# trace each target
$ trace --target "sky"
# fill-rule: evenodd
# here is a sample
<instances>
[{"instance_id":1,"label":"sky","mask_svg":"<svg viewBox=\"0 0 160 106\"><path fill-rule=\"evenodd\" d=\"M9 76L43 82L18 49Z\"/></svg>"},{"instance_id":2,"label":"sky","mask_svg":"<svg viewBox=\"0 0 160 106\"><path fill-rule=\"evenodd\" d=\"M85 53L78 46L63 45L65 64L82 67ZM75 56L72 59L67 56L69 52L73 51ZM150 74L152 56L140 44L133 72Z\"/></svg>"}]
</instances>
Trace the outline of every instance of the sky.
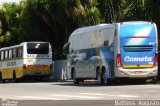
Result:
<instances>
[{"instance_id":1,"label":"sky","mask_svg":"<svg viewBox=\"0 0 160 106\"><path fill-rule=\"evenodd\" d=\"M2 4L6 2L9 3L13 3L14 2L18 3L22 0L0 0L0 4Z\"/></svg>"}]
</instances>

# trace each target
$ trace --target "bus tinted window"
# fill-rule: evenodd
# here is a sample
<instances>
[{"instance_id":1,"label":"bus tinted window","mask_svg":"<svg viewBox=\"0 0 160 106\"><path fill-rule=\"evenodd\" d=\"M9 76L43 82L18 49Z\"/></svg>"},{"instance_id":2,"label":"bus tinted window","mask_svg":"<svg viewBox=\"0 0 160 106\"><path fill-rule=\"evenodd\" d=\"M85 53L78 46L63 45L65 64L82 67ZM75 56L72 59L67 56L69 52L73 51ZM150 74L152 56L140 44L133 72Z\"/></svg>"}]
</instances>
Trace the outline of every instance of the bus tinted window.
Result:
<instances>
[{"instance_id":1,"label":"bus tinted window","mask_svg":"<svg viewBox=\"0 0 160 106\"><path fill-rule=\"evenodd\" d=\"M1 60L5 59L4 58L4 52L2 50L1 55Z\"/></svg>"},{"instance_id":2,"label":"bus tinted window","mask_svg":"<svg viewBox=\"0 0 160 106\"><path fill-rule=\"evenodd\" d=\"M19 47L18 50L18 57L21 58L23 53L22 54L23 50L22 47Z\"/></svg>"},{"instance_id":3,"label":"bus tinted window","mask_svg":"<svg viewBox=\"0 0 160 106\"><path fill-rule=\"evenodd\" d=\"M27 53L30 54L48 54L49 48L49 44L47 43L27 43Z\"/></svg>"},{"instance_id":4,"label":"bus tinted window","mask_svg":"<svg viewBox=\"0 0 160 106\"><path fill-rule=\"evenodd\" d=\"M8 59L8 50L6 50L5 53L5 59Z\"/></svg>"},{"instance_id":5,"label":"bus tinted window","mask_svg":"<svg viewBox=\"0 0 160 106\"><path fill-rule=\"evenodd\" d=\"M15 49L17 48L13 49L13 58L16 58L17 56L17 49Z\"/></svg>"},{"instance_id":6,"label":"bus tinted window","mask_svg":"<svg viewBox=\"0 0 160 106\"><path fill-rule=\"evenodd\" d=\"M11 54L13 53L12 50L9 50L9 59L11 59L13 55Z\"/></svg>"}]
</instances>

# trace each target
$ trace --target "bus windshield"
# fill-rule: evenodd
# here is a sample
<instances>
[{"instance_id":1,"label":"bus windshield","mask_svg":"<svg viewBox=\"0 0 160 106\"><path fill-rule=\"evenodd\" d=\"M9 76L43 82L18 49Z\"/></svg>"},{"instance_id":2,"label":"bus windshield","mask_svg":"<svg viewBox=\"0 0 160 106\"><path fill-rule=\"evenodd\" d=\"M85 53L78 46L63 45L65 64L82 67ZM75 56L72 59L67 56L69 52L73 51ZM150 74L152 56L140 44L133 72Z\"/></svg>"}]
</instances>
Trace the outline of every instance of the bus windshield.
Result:
<instances>
[{"instance_id":1,"label":"bus windshield","mask_svg":"<svg viewBox=\"0 0 160 106\"><path fill-rule=\"evenodd\" d=\"M155 35L155 29L153 24L122 24L120 30L120 38L152 38L155 37L153 38L157 37Z\"/></svg>"},{"instance_id":2,"label":"bus windshield","mask_svg":"<svg viewBox=\"0 0 160 106\"><path fill-rule=\"evenodd\" d=\"M30 54L48 54L49 50L49 44L47 43L27 43L27 53Z\"/></svg>"}]
</instances>

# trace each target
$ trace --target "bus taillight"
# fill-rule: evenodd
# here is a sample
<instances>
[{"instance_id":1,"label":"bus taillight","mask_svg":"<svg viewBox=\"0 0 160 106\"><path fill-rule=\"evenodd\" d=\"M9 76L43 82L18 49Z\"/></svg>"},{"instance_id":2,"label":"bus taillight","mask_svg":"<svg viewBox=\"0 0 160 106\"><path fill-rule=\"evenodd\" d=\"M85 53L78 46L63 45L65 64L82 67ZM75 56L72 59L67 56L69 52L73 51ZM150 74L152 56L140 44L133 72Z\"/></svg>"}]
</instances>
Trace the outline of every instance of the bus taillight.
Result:
<instances>
[{"instance_id":1,"label":"bus taillight","mask_svg":"<svg viewBox=\"0 0 160 106\"><path fill-rule=\"evenodd\" d=\"M158 54L156 52L155 57L153 67L157 66L158 62Z\"/></svg>"},{"instance_id":2,"label":"bus taillight","mask_svg":"<svg viewBox=\"0 0 160 106\"><path fill-rule=\"evenodd\" d=\"M122 67L121 58L120 54L117 54L117 67Z\"/></svg>"}]
</instances>

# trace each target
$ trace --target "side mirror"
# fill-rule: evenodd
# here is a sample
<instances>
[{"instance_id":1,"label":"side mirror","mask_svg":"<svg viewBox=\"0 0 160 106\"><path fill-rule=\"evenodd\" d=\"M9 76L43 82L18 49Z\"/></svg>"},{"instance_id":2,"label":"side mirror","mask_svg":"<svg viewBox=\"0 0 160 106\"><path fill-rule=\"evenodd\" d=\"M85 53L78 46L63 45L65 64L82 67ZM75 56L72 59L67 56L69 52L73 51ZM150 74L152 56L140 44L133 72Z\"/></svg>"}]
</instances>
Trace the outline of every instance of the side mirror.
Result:
<instances>
[{"instance_id":1,"label":"side mirror","mask_svg":"<svg viewBox=\"0 0 160 106\"><path fill-rule=\"evenodd\" d=\"M104 46L108 46L109 44L109 40L105 40L104 42Z\"/></svg>"},{"instance_id":2,"label":"side mirror","mask_svg":"<svg viewBox=\"0 0 160 106\"><path fill-rule=\"evenodd\" d=\"M64 56L65 55L69 53L69 48L70 42L69 42L67 43L63 46L62 52Z\"/></svg>"}]
</instances>

